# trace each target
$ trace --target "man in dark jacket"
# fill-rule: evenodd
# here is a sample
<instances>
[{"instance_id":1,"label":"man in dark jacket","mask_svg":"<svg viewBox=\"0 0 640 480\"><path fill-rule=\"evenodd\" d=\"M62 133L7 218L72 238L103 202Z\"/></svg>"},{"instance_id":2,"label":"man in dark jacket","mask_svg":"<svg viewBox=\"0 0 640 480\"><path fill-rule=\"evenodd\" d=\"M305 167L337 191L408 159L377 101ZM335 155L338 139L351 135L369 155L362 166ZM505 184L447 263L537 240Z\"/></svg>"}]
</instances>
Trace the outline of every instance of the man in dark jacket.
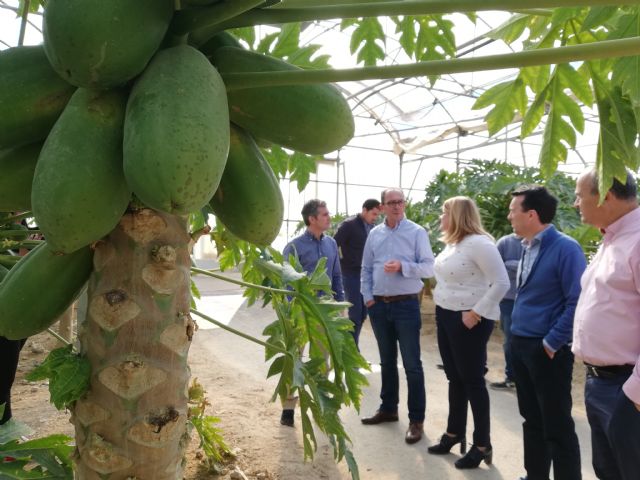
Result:
<instances>
[{"instance_id":1,"label":"man in dark jacket","mask_svg":"<svg viewBox=\"0 0 640 480\"><path fill-rule=\"evenodd\" d=\"M516 235L523 238L524 251L517 272L517 290L512 317L511 334L511 351L519 409L523 418L524 466L527 472L526 480L547 480L553 463L554 478L560 480L581 480L580 450L571 413L572 404L571 391L573 356L570 346L572 335L574 314L580 292L580 278L586 266L586 260L580 245L573 239L557 231L551 223L556 213L557 199L542 186L524 186L513 192L508 217Z\"/></svg>"},{"instance_id":2,"label":"man in dark jacket","mask_svg":"<svg viewBox=\"0 0 640 480\"><path fill-rule=\"evenodd\" d=\"M352 304L348 311L348 316L354 325L353 337L357 346L363 322L367 315L367 310L360 292L360 277L363 252L365 243L369 232L373 227L380 212L380 202L375 199L367 199L362 206L362 212L356 216L345 219L339 226L334 238L339 248L344 291L346 296L346 300Z\"/></svg>"}]
</instances>

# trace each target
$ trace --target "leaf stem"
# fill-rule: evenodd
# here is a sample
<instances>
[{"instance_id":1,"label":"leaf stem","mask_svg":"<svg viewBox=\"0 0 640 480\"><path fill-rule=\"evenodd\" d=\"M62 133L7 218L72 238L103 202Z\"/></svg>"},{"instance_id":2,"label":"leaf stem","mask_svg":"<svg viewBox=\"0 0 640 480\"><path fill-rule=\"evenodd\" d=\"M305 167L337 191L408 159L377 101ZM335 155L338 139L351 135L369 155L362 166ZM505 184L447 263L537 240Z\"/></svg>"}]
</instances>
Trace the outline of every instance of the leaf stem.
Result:
<instances>
[{"instance_id":1,"label":"leaf stem","mask_svg":"<svg viewBox=\"0 0 640 480\"><path fill-rule=\"evenodd\" d=\"M247 282L241 280L237 280L222 274L216 273L212 271L191 267L191 271L195 273L201 274L215 278L244 287L253 288L263 291L273 293L279 293L292 296L296 296L298 292L291 290L281 289L277 289Z\"/></svg>"},{"instance_id":2,"label":"leaf stem","mask_svg":"<svg viewBox=\"0 0 640 480\"><path fill-rule=\"evenodd\" d=\"M191 31L226 21L246 12L259 5L264 3L264 0L234 0L230 1L223 1L210 6L189 8L175 12L173 21L170 27L171 31L175 34L183 35Z\"/></svg>"},{"instance_id":3,"label":"leaf stem","mask_svg":"<svg viewBox=\"0 0 640 480\"><path fill-rule=\"evenodd\" d=\"M71 342L70 342L56 332L51 328L47 328L47 332L57 339L58 340L67 346L71 345Z\"/></svg>"},{"instance_id":4,"label":"leaf stem","mask_svg":"<svg viewBox=\"0 0 640 480\"><path fill-rule=\"evenodd\" d=\"M290 353L280 347L264 341L238 330L214 319L195 309L190 309L191 312L221 328L234 334L270 349L272 349L286 355L290 355Z\"/></svg>"},{"instance_id":5,"label":"leaf stem","mask_svg":"<svg viewBox=\"0 0 640 480\"><path fill-rule=\"evenodd\" d=\"M20 214L5 218L0 218L0 223L4 224L5 223L14 223L17 221L27 218L33 217L33 213L31 211L27 211Z\"/></svg>"},{"instance_id":6,"label":"leaf stem","mask_svg":"<svg viewBox=\"0 0 640 480\"><path fill-rule=\"evenodd\" d=\"M310 7L288 8L254 9L223 22L218 22L215 26L206 28L211 30L209 36L217 31L233 28L266 24L273 24L332 19L408 15L445 14L449 13L487 11L495 10L500 11L521 11L528 6L538 9L561 7L612 5L636 5L638 0L539 0L527 2L520 0L484 0L480 2L476 0L411 0L409 1L393 1L340 5L323 5Z\"/></svg>"},{"instance_id":7,"label":"leaf stem","mask_svg":"<svg viewBox=\"0 0 640 480\"><path fill-rule=\"evenodd\" d=\"M522 52L478 57L428 61L409 64L341 69L294 70L271 72L237 73L227 73L222 76L228 91L257 87L308 84L379 79L402 78L505 69L583 61L594 59L640 55L640 37L624 38L626 39L600 41L587 44L532 50Z\"/></svg>"}]
</instances>

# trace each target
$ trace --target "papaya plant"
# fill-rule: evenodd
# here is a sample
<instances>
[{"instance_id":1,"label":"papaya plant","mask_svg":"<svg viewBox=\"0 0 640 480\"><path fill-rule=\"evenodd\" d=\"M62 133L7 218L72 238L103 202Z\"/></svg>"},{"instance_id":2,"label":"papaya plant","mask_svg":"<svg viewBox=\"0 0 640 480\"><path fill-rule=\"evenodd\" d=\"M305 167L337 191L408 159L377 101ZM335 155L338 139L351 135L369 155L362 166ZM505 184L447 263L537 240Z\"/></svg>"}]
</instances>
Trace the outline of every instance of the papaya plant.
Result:
<instances>
[{"instance_id":1,"label":"papaya plant","mask_svg":"<svg viewBox=\"0 0 640 480\"><path fill-rule=\"evenodd\" d=\"M215 230L222 266L241 265L248 298L272 305L279 319L266 329L267 341L251 339L265 346L270 375L280 375L274 398L295 391L300 396L305 455L312 456L316 444L311 418L330 439L338 460L345 458L355 479L360 476L338 413L344 404L358 407L364 378L358 369L366 366L348 332L349 322L339 316L346 306L315 295L329 286L321 267L307 277L268 247L278 230L282 202L265 162L279 174L290 171L304 184L315 158L345 146L355 132L348 102L331 82L421 76L436 82L439 74L518 67L521 73L514 82L488 91L478 99L477 107L496 105L487 119L494 134L521 113L523 136L533 131L548 108L541 160L544 174L551 175L584 125L578 102L597 105L601 123L597 164L603 189L627 167L638 168L638 77L633 73L640 53L639 10L636 0L539 0L530 5L514 0L423 0L326 4L315 0L266 1L142 0L134 4L125 0L20 0L22 19L43 3L43 46L19 46L0 52L0 178L19 178L0 195L7 211L32 210L47 240L19 262L0 255L1 264L12 267L0 286L0 334L13 339L42 330L53 321L61 304L69 305L88 280L88 314L79 327L80 354L91 366L89 389L70 406L76 431L75 474L78 479L143 478L180 479L188 416L188 349L195 330L191 302L189 249L212 207L221 224ZM458 60L451 13L462 12L472 21L484 10L519 11L492 35L509 43L528 34L521 53ZM351 34L350 50L365 67L334 71L314 46L298 45L303 22L341 18L340 27ZM257 176L250 184L269 197L276 211L250 222L234 222L236 215L256 215L255 195L238 194L239 184L225 177L230 162L231 122L245 130L236 153L244 164L260 167L229 169L228 175ZM385 38L378 17L391 17L411 65L376 66L383 57ZM42 298L38 275L58 277L46 285L56 299ZM255 26L281 24L280 33L257 36ZM298 352L308 344L310 359L302 363ZM24 145L35 145L30 156L18 153ZM37 311L37 321L19 312ZM194 270L203 275L221 274Z\"/></svg>"}]
</instances>

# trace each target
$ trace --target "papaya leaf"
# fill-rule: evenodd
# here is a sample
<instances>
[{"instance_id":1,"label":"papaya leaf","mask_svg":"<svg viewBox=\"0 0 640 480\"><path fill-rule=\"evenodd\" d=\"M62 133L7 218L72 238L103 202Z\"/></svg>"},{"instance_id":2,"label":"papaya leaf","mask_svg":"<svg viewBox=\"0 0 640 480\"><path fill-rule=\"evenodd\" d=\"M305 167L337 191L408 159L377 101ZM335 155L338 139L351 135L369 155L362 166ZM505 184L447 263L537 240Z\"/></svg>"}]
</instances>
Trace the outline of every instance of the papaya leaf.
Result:
<instances>
[{"instance_id":1,"label":"papaya leaf","mask_svg":"<svg viewBox=\"0 0 640 480\"><path fill-rule=\"evenodd\" d=\"M620 87L623 95L628 98L635 113L636 117L636 122L640 122L640 56L617 58L613 66L612 77L612 84ZM640 36L640 15L637 9L632 13L621 16L615 28L609 38L615 39Z\"/></svg>"},{"instance_id":2,"label":"papaya leaf","mask_svg":"<svg viewBox=\"0 0 640 480\"><path fill-rule=\"evenodd\" d=\"M10 441L19 439L23 436L33 435L33 430L25 424L12 418L0 426L0 444L6 443ZM5 404L0 404L0 417L4 412L4 408Z\"/></svg>"},{"instance_id":3,"label":"papaya leaf","mask_svg":"<svg viewBox=\"0 0 640 480\"><path fill-rule=\"evenodd\" d=\"M376 65L377 61L381 61L385 59L385 52L383 47L386 41L386 37L379 21L376 17L361 18L354 24L355 28L351 35L350 48L351 54L357 53L357 63L364 63L365 66L371 66Z\"/></svg>"},{"instance_id":4,"label":"papaya leaf","mask_svg":"<svg viewBox=\"0 0 640 480\"><path fill-rule=\"evenodd\" d=\"M542 66L525 67L520 70L520 76L527 87L528 86L535 94L539 93L547 86L550 76L550 65L540 65Z\"/></svg>"},{"instance_id":5,"label":"papaya leaf","mask_svg":"<svg viewBox=\"0 0 640 480\"><path fill-rule=\"evenodd\" d=\"M27 380L32 381L49 379L50 401L60 410L70 407L78 399L82 397L89 387L91 368L87 359L72 352L72 345L52 350L42 363L26 376Z\"/></svg>"},{"instance_id":6,"label":"papaya leaf","mask_svg":"<svg viewBox=\"0 0 640 480\"><path fill-rule=\"evenodd\" d=\"M313 44L300 47L292 54L287 58L288 62L302 68L329 68L329 64L328 61L330 57L329 55L319 55L312 58L321 47L321 45Z\"/></svg>"},{"instance_id":7,"label":"papaya leaf","mask_svg":"<svg viewBox=\"0 0 640 480\"><path fill-rule=\"evenodd\" d=\"M487 37L496 40L501 40L508 44L512 43L521 37L527 27L531 16L522 14L514 14L506 21L497 27L491 30L484 35Z\"/></svg>"},{"instance_id":8,"label":"papaya leaf","mask_svg":"<svg viewBox=\"0 0 640 480\"><path fill-rule=\"evenodd\" d=\"M254 49L254 45L256 40L256 32L255 27L245 27L241 28L230 29L229 32L233 35L239 40L245 41L251 49Z\"/></svg>"},{"instance_id":9,"label":"papaya leaf","mask_svg":"<svg viewBox=\"0 0 640 480\"><path fill-rule=\"evenodd\" d=\"M554 8L552 11L551 20L551 26L564 26L568 21L574 20L581 21L586 14L587 10L583 7L562 7L558 8Z\"/></svg>"},{"instance_id":10,"label":"papaya leaf","mask_svg":"<svg viewBox=\"0 0 640 480\"><path fill-rule=\"evenodd\" d=\"M300 37L300 23L288 23L283 25L277 37L277 40L272 52L272 55L280 58L285 58L296 52L299 47Z\"/></svg>"},{"instance_id":11,"label":"papaya leaf","mask_svg":"<svg viewBox=\"0 0 640 480\"><path fill-rule=\"evenodd\" d=\"M576 98L589 107L593 106L594 99L593 92L588 79L585 75L577 71L569 64L558 65L557 72L563 85L570 89L575 94Z\"/></svg>"},{"instance_id":12,"label":"papaya leaf","mask_svg":"<svg viewBox=\"0 0 640 480\"><path fill-rule=\"evenodd\" d=\"M45 437L24 442L12 441L0 445L0 457L7 457L17 459L13 461L0 462L0 478L33 479L62 479L69 480L73 479L72 464L70 456L74 449L69 443L73 440L65 435L52 435ZM31 468L35 463L36 467Z\"/></svg>"},{"instance_id":13,"label":"papaya leaf","mask_svg":"<svg viewBox=\"0 0 640 480\"><path fill-rule=\"evenodd\" d=\"M311 173L315 173L317 169L316 159L323 158L317 156L309 155L298 152L294 152L289 158L289 166L288 168L291 173L290 181L295 181L299 192L302 192L307 185L309 181Z\"/></svg>"},{"instance_id":14,"label":"papaya leaf","mask_svg":"<svg viewBox=\"0 0 640 480\"><path fill-rule=\"evenodd\" d=\"M263 37L258 44L255 51L259 53L268 54L271 52L273 43L278 39L278 33L272 33Z\"/></svg>"},{"instance_id":15,"label":"papaya leaf","mask_svg":"<svg viewBox=\"0 0 640 480\"><path fill-rule=\"evenodd\" d=\"M575 145L575 132L567 122L563 119L561 111L557 104L551 102L551 107L549 113L543 135L543 141L539 159L540 169L543 176L549 178L557 169L557 165L566 160L567 152L566 142L573 146Z\"/></svg>"},{"instance_id":16,"label":"papaya leaf","mask_svg":"<svg viewBox=\"0 0 640 480\"><path fill-rule=\"evenodd\" d=\"M402 48L410 58L414 58L416 37L415 22L412 16L405 16L401 18L397 17L391 17L396 26L395 33L400 34L399 38L399 42Z\"/></svg>"},{"instance_id":17,"label":"papaya leaf","mask_svg":"<svg viewBox=\"0 0 640 480\"><path fill-rule=\"evenodd\" d=\"M284 178L288 170L289 156L284 150L283 148L276 145L274 145L267 149L262 149L263 154L277 177Z\"/></svg>"},{"instance_id":18,"label":"papaya leaf","mask_svg":"<svg viewBox=\"0 0 640 480\"><path fill-rule=\"evenodd\" d=\"M420 61L437 60L455 56L456 50L455 41L455 37L453 33L453 22L445 19L440 15L429 15L427 16L416 17L419 28L415 49L415 59Z\"/></svg>"},{"instance_id":19,"label":"papaya leaf","mask_svg":"<svg viewBox=\"0 0 640 480\"><path fill-rule=\"evenodd\" d=\"M582 22L581 28L583 31L594 30L598 27L602 26L618 12L618 6L592 6Z\"/></svg>"},{"instance_id":20,"label":"papaya leaf","mask_svg":"<svg viewBox=\"0 0 640 480\"><path fill-rule=\"evenodd\" d=\"M488 125L490 135L493 135L506 126L512 121L516 112L522 112L526 109L527 101L525 86L520 76L514 80L501 83L492 87L486 91L477 99L472 108L473 110L484 108L492 104L495 106L487 115L485 119Z\"/></svg>"},{"instance_id":21,"label":"papaya leaf","mask_svg":"<svg viewBox=\"0 0 640 480\"><path fill-rule=\"evenodd\" d=\"M548 89L546 88L537 95L524 116L521 127L521 138L525 138L532 133L539 124L545 112L546 100L548 93Z\"/></svg>"}]
</instances>

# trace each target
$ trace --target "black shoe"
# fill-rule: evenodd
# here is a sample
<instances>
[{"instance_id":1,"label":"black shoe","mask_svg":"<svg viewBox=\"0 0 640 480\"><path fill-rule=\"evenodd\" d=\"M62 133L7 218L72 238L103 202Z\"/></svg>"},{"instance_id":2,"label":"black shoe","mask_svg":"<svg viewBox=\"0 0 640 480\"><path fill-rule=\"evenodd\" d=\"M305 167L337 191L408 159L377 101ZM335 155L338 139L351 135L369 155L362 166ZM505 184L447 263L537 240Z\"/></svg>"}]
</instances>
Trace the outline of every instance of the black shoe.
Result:
<instances>
[{"instance_id":1,"label":"black shoe","mask_svg":"<svg viewBox=\"0 0 640 480\"><path fill-rule=\"evenodd\" d=\"M292 427L294 426L294 410L292 409L283 409L282 412L280 421L281 425Z\"/></svg>"},{"instance_id":2,"label":"black shoe","mask_svg":"<svg viewBox=\"0 0 640 480\"><path fill-rule=\"evenodd\" d=\"M511 380L507 379L503 380L505 381L499 382L493 382L489 384L489 387L495 390L512 390L516 388L515 382Z\"/></svg>"},{"instance_id":3,"label":"black shoe","mask_svg":"<svg viewBox=\"0 0 640 480\"><path fill-rule=\"evenodd\" d=\"M376 425L385 422L398 422L398 414L396 413L386 412L378 410L375 414L369 417L365 417L361 419L361 423L365 425Z\"/></svg>"},{"instance_id":4,"label":"black shoe","mask_svg":"<svg viewBox=\"0 0 640 480\"><path fill-rule=\"evenodd\" d=\"M455 462L455 467L459 469L470 469L477 468L483 460L487 465L492 465L492 447L488 446L484 452L479 449L474 445L472 445L468 453L463 457L459 459Z\"/></svg>"},{"instance_id":5,"label":"black shoe","mask_svg":"<svg viewBox=\"0 0 640 480\"><path fill-rule=\"evenodd\" d=\"M442 435L438 444L428 447L428 452L432 454L445 454L449 453L452 447L458 443L460 443L460 453L462 454L466 453L466 448L467 446L465 437L461 435L451 436L446 433Z\"/></svg>"}]
</instances>

